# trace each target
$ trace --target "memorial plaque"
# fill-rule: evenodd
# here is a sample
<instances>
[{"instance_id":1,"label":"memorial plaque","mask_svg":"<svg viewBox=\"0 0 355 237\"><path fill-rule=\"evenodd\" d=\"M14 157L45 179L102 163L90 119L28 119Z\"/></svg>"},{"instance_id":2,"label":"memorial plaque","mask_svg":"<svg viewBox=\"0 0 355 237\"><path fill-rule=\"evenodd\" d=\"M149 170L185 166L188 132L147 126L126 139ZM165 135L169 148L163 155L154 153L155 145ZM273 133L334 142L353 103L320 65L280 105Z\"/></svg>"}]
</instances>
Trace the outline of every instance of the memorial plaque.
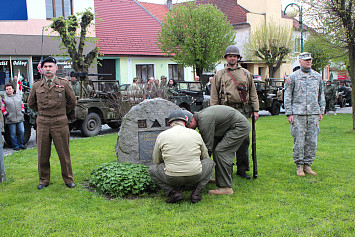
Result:
<instances>
[{"instance_id":1,"label":"memorial plaque","mask_svg":"<svg viewBox=\"0 0 355 237\"><path fill-rule=\"evenodd\" d=\"M154 148L155 142L157 137L163 130L159 131L152 131L138 132L139 150L139 156L140 160L152 160L152 155Z\"/></svg>"},{"instance_id":2,"label":"memorial plaque","mask_svg":"<svg viewBox=\"0 0 355 237\"><path fill-rule=\"evenodd\" d=\"M115 148L118 161L121 162L130 162L138 164L152 165L152 154L157 136L163 131L169 128L168 119L170 113L174 110L180 109L177 105L169 101L159 98L146 100L135 106L123 117L120 130L118 134L117 141Z\"/></svg>"}]
</instances>

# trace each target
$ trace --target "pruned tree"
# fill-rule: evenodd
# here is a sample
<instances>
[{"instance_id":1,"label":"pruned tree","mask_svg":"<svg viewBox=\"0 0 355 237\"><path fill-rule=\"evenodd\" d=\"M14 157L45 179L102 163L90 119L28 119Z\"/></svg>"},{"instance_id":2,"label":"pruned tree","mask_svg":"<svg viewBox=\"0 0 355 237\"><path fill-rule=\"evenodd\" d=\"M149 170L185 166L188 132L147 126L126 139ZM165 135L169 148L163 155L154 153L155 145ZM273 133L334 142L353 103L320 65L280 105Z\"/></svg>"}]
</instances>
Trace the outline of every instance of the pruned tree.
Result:
<instances>
[{"instance_id":1,"label":"pruned tree","mask_svg":"<svg viewBox=\"0 0 355 237\"><path fill-rule=\"evenodd\" d=\"M231 24L227 21L226 17L218 8L211 4L196 4L194 1L189 3L176 5L165 17L164 21L158 36L158 47L166 54L173 57L172 60L184 66L192 66L200 77L204 69L209 70L214 69L216 65L221 59L224 51L227 46L234 45L235 33Z\"/></svg>"},{"instance_id":2,"label":"pruned tree","mask_svg":"<svg viewBox=\"0 0 355 237\"><path fill-rule=\"evenodd\" d=\"M349 61L349 69L352 85L355 85L355 4L354 0L325 0L321 1L315 0L300 0L304 5L304 17L308 20L307 24L311 26L319 33L323 34L334 47L333 50L346 50ZM353 130L355 130L355 106L352 102L353 120ZM355 97L355 93L352 93L352 100L354 103Z\"/></svg>"},{"instance_id":3,"label":"pruned tree","mask_svg":"<svg viewBox=\"0 0 355 237\"><path fill-rule=\"evenodd\" d=\"M87 37L87 33L89 28L93 23L95 16L88 8L83 13L79 13L78 16L81 16L79 23L77 15L70 15L67 20L62 16L57 17L52 19L52 23L50 26L53 30L59 33L59 36L62 42L61 47L65 49L72 60L72 68L77 72L81 72L88 73L88 69L94 62L97 58L99 54L99 50L98 46L93 49L86 55L83 54L86 43L92 41L96 42L96 38ZM79 27L80 29L80 35L77 34Z\"/></svg>"},{"instance_id":4,"label":"pruned tree","mask_svg":"<svg viewBox=\"0 0 355 237\"><path fill-rule=\"evenodd\" d=\"M274 78L276 72L287 57L290 53L292 48L292 28L287 26L281 25L271 21L266 24L262 24L256 27L251 34L248 42L244 45L244 49L248 58L256 60L260 59L265 62L268 67L269 73L269 78Z\"/></svg>"},{"instance_id":5,"label":"pruned tree","mask_svg":"<svg viewBox=\"0 0 355 237\"><path fill-rule=\"evenodd\" d=\"M330 62L330 56L331 58L329 51L326 49L328 48L326 42L319 41L319 39L315 36L311 36L311 37L307 39L306 43L304 45L304 50L311 53L313 59L312 62L312 67L314 71L321 72Z\"/></svg>"}]
</instances>

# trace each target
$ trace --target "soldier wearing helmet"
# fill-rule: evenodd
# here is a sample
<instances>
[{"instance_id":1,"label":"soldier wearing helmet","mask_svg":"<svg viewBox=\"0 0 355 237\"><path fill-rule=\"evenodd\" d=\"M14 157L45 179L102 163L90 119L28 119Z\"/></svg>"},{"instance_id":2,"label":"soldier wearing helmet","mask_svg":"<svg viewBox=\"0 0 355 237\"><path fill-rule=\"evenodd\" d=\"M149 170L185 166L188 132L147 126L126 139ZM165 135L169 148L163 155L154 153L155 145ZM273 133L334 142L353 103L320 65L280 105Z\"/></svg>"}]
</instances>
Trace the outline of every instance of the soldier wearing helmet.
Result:
<instances>
[{"instance_id":1,"label":"soldier wearing helmet","mask_svg":"<svg viewBox=\"0 0 355 237\"><path fill-rule=\"evenodd\" d=\"M163 131L158 135L153 152L153 164L148 171L154 181L164 192L169 198L165 201L168 203L175 203L182 200L183 197L178 188L183 185L188 184L193 184L195 187L190 197L191 202L194 203L201 201L202 198L200 192L207 184L212 174L215 163L210 159L207 148L202 139L201 135L196 131L185 127L185 123L189 120L182 110L176 110L171 112L169 119L170 129Z\"/></svg>"},{"instance_id":2,"label":"soldier wearing helmet","mask_svg":"<svg viewBox=\"0 0 355 237\"><path fill-rule=\"evenodd\" d=\"M247 70L238 65L238 61L242 58L237 46L232 45L226 48L224 57L227 61L227 65L216 73L212 82L210 101L211 105L226 105L236 109L247 118L251 117L253 112L255 116L255 121L259 117L258 113L259 109L259 105L258 98L252 74ZM237 154L237 175L247 179L251 179L246 173L249 169L249 149L250 140L248 136L240 147L236 154Z\"/></svg>"}]
</instances>

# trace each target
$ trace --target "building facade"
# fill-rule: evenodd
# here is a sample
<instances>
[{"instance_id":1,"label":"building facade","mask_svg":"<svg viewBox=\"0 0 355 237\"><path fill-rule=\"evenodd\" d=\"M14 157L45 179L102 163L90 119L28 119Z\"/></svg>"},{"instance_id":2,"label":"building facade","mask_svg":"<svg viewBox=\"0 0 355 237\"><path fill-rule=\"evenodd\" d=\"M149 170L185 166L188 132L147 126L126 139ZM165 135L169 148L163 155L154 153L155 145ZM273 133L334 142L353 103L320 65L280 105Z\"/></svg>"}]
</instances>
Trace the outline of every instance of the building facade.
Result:
<instances>
[{"instance_id":1,"label":"building facade","mask_svg":"<svg viewBox=\"0 0 355 237\"><path fill-rule=\"evenodd\" d=\"M94 8L94 0L28 0L23 2L26 5L28 18L27 20L4 20L0 21L0 40L1 44L0 51L0 75L5 78L2 82L9 82L15 76L20 76L20 78L27 78L31 85L35 80L40 78L37 67L41 59L47 56L53 56L62 54L59 49L60 42L57 38L57 34L51 32L49 26L53 17L63 16L66 17L72 14L82 12L87 8ZM58 61L58 73L61 77L67 75L71 68L70 58L66 57L56 57ZM88 37L95 37L95 32L92 30ZM92 43L86 50L95 47ZM5 1L10 3L12 1Z\"/></svg>"}]
</instances>

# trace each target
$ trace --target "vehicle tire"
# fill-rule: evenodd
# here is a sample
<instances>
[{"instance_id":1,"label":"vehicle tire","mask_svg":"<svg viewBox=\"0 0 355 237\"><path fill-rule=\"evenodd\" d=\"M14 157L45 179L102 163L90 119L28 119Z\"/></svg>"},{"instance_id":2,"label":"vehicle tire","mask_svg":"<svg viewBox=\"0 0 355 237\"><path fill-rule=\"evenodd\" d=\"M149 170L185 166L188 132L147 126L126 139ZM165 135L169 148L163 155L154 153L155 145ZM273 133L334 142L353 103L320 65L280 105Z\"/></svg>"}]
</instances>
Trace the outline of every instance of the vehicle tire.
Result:
<instances>
[{"instance_id":1,"label":"vehicle tire","mask_svg":"<svg viewBox=\"0 0 355 237\"><path fill-rule=\"evenodd\" d=\"M31 126L29 122L28 121L24 121L24 129L25 129L24 134L24 138L23 140L25 146L28 142L30 138L31 134ZM5 141L9 147L12 147L12 143L10 134L9 129L7 125L5 125L5 130L4 139Z\"/></svg>"},{"instance_id":2,"label":"vehicle tire","mask_svg":"<svg viewBox=\"0 0 355 237\"><path fill-rule=\"evenodd\" d=\"M344 108L346 105L346 98L342 98L341 103L340 107L341 105L341 108Z\"/></svg>"},{"instance_id":3,"label":"vehicle tire","mask_svg":"<svg viewBox=\"0 0 355 237\"><path fill-rule=\"evenodd\" d=\"M274 101L271 108L270 113L273 115L279 115L280 113L280 103L278 101Z\"/></svg>"},{"instance_id":4,"label":"vehicle tire","mask_svg":"<svg viewBox=\"0 0 355 237\"><path fill-rule=\"evenodd\" d=\"M122 125L118 122L112 122L107 124L109 125L108 126L113 129L117 129Z\"/></svg>"},{"instance_id":5,"label":"vehicle tire","mask_svg":"<svg viewBox=\"0 0 355 237\"><path fill-rule=\"evenodd\" d=\"M102 123L101 120L100 116L96 113L95 112L90 112L82 123L81 127L81 131L83 135L88 137L93 136L95 136L100 132Z\"/></svg>"}]
</instances>

